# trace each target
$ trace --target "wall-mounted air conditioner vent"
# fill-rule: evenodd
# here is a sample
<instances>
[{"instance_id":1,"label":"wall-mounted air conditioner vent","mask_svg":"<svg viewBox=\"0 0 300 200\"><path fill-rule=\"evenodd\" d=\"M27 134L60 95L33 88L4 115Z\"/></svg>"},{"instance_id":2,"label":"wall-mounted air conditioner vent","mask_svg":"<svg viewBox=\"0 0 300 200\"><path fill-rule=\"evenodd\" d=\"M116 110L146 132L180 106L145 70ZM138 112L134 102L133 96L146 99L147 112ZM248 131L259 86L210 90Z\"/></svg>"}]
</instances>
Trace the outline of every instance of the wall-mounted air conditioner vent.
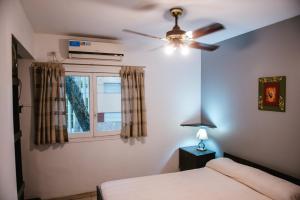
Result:
<instances>
[{"instance_id":1,"label":"wall-mounted air conditioner vent","mask_svg":"<svg viewBox=\"0 0 300 200\"><path fill-rule=\"evenodd\" d=\"M123 51L122 45L113 43L96 42L88 41L73 40L69 40L69 58L84 59L89 59L108 60L121 61L123 56L124 56Z\"/></svg>"}]
</instances>

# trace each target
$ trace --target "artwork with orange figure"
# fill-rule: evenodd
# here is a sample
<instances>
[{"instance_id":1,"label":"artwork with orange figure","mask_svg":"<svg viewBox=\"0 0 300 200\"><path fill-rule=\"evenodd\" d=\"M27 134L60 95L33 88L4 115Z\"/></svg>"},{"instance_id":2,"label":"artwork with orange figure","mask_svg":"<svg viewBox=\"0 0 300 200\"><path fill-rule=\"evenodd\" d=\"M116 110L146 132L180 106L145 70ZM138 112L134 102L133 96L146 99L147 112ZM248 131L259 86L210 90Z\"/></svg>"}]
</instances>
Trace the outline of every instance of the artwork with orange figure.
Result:
<instances>
[{"instance_id":1,"label":"artwork with orange figure","mask_svg":"<svg viewBox=\"0 0 300 200\"><path fill-rule=\"evenodd\" d=\"M277 88L275 87L267 87L265 93L266 103L275 103L277 99L276 100L277 92Z\"/></svg>"},{"instance_id":2,"label":"artwork with orange figure","mask_svg":"<svg viewBox=\"0 0 300 200\"><path fill-rule=\"evenodd\" d=\"M265 83L264 88L264 105L268 105L277 106L279 102L279 83Z\"/></svg>"}]
</instances>

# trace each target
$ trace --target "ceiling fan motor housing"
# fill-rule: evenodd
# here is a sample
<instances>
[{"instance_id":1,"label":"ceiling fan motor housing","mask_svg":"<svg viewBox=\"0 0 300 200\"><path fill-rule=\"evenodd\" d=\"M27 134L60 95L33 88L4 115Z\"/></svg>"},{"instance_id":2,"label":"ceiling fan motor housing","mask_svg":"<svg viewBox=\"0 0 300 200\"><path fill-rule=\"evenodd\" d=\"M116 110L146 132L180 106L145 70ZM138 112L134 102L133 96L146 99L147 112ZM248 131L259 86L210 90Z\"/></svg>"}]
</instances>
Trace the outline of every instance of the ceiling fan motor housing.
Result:
<instances>
[{"instance_id":1,"label":"ceiling fan motor housing","mask_svg":"<svg viewBox=\"0 0 300 200\"><path fill-rule=\"evenodd\" d=\"M183 29L182 31L178 25L177 27L174 27L170 32L169 30L166 34L166 37L169 42L177 44L178 43L179 45L179 43L181 44L186 38L185 32L186 33Z\"/></svg>"}]
</instances>

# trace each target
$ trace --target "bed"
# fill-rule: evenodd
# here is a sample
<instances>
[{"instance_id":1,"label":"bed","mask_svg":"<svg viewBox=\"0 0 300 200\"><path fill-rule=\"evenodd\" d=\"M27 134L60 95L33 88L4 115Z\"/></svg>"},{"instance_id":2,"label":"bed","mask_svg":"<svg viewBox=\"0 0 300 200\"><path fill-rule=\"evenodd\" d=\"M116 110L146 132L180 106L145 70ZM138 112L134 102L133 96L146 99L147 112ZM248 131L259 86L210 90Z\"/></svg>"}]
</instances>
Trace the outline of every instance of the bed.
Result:
<instances>
[{"instance_id":1,"label":"bed","mask_svg":"<svg viewBox=\"0 0 300 200\"><path fill-rule=\"evenodd\" d=\"M212 200L219 200L223 199L238 200L300 200L300 183L299 179L292 177L268 168L224 152L224 158L215 159L208 162L206 167L202 168L172 173L133 178L111 181L106 182L97 187L97 200L166 200L170 199L175 200L186 200L184 199L195 200L203 199Z\"/></svg>"}]
</instances>

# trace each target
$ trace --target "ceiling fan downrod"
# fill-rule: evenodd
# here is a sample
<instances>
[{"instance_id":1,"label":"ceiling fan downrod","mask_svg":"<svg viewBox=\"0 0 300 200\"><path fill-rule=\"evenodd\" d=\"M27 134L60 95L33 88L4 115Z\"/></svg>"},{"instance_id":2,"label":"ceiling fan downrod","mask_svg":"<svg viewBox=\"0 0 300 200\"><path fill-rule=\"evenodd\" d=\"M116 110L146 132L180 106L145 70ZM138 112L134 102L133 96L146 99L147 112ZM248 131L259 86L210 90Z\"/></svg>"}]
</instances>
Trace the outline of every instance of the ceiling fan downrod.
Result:
<instances>
[{"instance_id":1,"label":"ceiling fan downrod","mask_svg":"<svg viewBox=\"0 0 300 200\"><path fill-rule=\"evenodd\" d=\"M175 18L175 24L174 28L177 27L178 27L178 17L182 15L183 13L183 9L178 7L174 7L176 8L171 8L170 11L171 15Z\"/></svg>"}]
</instances>

